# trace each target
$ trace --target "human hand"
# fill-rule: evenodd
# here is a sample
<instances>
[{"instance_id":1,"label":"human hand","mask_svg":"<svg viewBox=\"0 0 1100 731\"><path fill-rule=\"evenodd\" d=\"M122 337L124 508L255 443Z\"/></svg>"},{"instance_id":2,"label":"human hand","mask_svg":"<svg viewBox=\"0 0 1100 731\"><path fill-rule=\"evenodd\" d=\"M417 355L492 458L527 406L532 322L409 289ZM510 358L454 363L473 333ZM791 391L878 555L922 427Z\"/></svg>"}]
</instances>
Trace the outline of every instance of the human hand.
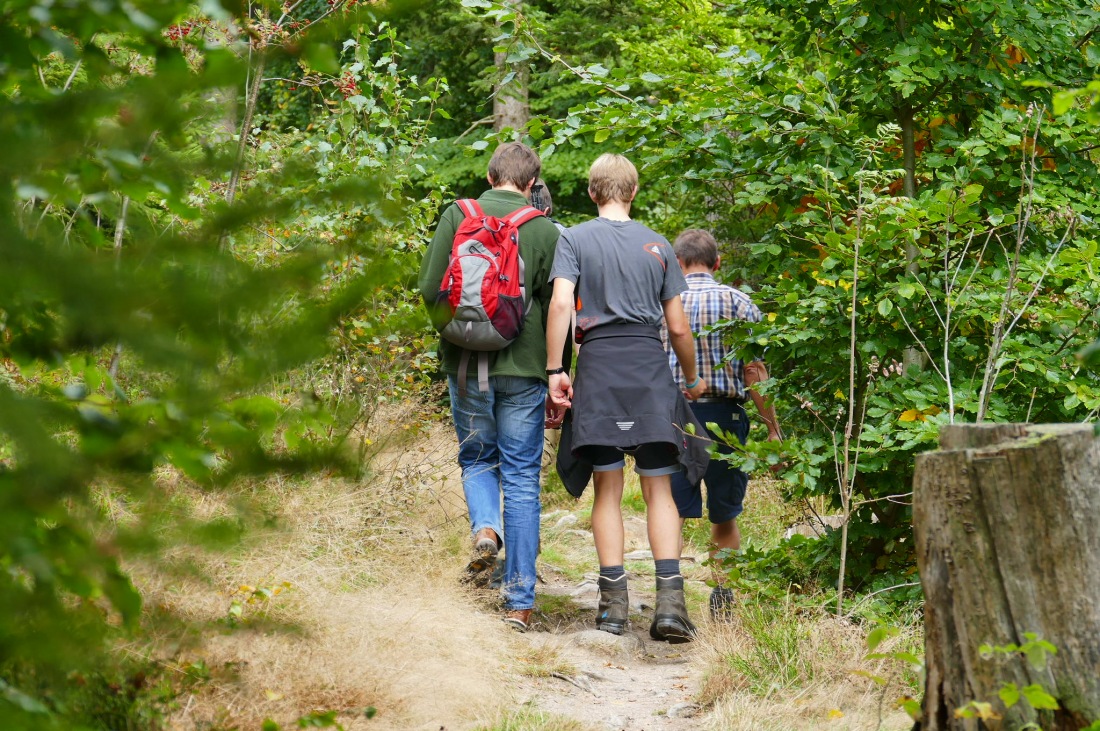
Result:
<instances>
[{"instance_id":1,"label":"human hand","mask_svg":"<svg viewBox=\"0 0 1100 731\"><path fill-rule=\"evenodd\" d=\"M684 391L684 392L688 399L695 400L701 397L706 390L707 384L704 379L698 377L693 387Z\"/></svg>"},{"instance_id":2,"label":"human hand","mask_svg":"<svg viewBox=\"0 0 1100 731\"><path fill-rule=\"evenodd\" d=\"M545 410L545 427L551 429L556 429L561 427L565 414L566 410L555 406L552 401L548 392L547 396Z\"/></svg>"},{"instance_id":3,"label":"human hand","mask_svg":"<svg viewBox=\"0 0 1100 731\"><path fill-rule=\"evenodd\" d=\"M563 411L571 407L571 400L573 396L573 391L568 373L564 373L554 374L549 377L548 398L548 402L555 408Z\"/></svg>"}]
</instances>

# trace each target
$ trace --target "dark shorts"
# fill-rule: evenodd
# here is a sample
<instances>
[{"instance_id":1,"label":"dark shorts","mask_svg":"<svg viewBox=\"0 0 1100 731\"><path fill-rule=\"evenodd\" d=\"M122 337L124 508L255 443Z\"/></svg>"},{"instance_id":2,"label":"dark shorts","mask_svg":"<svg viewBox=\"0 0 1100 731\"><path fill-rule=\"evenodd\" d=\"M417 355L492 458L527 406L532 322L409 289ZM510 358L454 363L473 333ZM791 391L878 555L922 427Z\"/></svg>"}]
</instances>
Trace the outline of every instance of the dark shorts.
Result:
<instances>
[{"instance_id":1,"label":"dark shorts","mask_svg":"<svg viewBox=\"0 0 1100 731\"><path fill-rule=\"evenodd\" d=\"M624 448L610 446L590 445L579 448L579 452L592 463L594 472L618 470L625 466L624 454L631 454L635 461L635 471L641 476L677 475L681 473L678 450L674 445L664 442L645 443L636 447Z\"/></svg>"},{"instance_id":2,"label":"dark shorts","mask_svg":"<svg viewBox=\"0 0 1100 731\"><path fill-rule=\"evenodd\" d=\"M711 459L703 480L706 486L708 516L711 523L724 523L742 514L748 476L725 460ZM691 402L691 407L698 420L704 424L715 423L724 431L735 434L741 444L745 444L749 430L748 418L743 406L731 399L711 402ZM699 484L691 485L681 473L672 475L672 492L681 518L698 518L702 516L702 497ZM730 454L734 449L724 444L708 427L707 434L716 440L716 454Z\"/></svg>"}]
</instances>

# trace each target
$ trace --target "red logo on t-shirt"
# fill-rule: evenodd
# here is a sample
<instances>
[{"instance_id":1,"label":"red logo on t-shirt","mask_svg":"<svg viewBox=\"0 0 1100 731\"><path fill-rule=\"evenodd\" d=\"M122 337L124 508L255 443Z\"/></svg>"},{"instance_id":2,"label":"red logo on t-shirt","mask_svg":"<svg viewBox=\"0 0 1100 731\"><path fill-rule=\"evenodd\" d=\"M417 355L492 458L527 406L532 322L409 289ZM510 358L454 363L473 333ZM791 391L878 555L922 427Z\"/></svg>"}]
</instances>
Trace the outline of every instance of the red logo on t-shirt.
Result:
<instances>
[{"instance_id":1,"label":"red logo on t-shirt","mask_svg":"<svg viewBox=\"0 0 1100 731\"><path fill-rule=\"evenodd\" d=\"M662 244L654 242L645 244L643 248L649 253L657 258L661 265L663 270L666 269L667 265L664 257L661 252Z\"/></svg>"}]
</instances>

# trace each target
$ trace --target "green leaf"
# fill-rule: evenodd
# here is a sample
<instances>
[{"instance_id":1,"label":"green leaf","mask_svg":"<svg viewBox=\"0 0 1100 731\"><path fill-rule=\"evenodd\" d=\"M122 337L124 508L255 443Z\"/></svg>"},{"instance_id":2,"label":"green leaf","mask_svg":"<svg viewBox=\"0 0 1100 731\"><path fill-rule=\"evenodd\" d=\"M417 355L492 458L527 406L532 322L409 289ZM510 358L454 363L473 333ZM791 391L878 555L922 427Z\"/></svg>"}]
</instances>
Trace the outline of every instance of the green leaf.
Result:
<instances>
[{"instance_id":1,"label":"green leaf","mask_svg":"<svg viewBox=\"0 0 1100 731\"><path fill-rule=\"evenodd\" d=\"M1013 707L1019 700L1021 696L1018 686L1014 683L1005 683L998 693L999 697L1007 708Z\"/></svg>"},{"instance_id":2,"label":"green leaf","mask_svg":"<svg viewBox=\"0 0 1100 731\"><path fill-rule=\"evenodd\" d=\"M1053 112L1055 116L1060 116L1074 106L1077 96L1082 92L1079 90L1069 90L1067 91L1060 91L1055 93L1052 100Z\"/></svg>"},{"instance_id":3,"label":"green leaf","mask_svg":"<svg viewBox=\"0 0 1100 731\"><path fill-rule=\"evenodd\" d=\"M1038 710L1057 710L1059 706L1056 699L1051 695L1040 685L1036 684L1032 684L1024 687L1021 693L1031 706Z\"/></svg>"},{"instance_id":4,"label":"green leaf","mask_svg":"<svg viewBox=\"0 0 1100 731\"><path fill-rule=\"evenodd\" d=\"M654 73L650 72L645 72L639 77L644 81L648 83L659 83L664 81L664 77Z\"/></svg>"},{"instance_id":5,"label":"green leaf","mask_svg":"<svg viewBox=\"0 0 1100 731\"><path fill-rule=\"evenodd\" d=\"M122 617L124 624L130 627L135 627L140 619L142 603L142 598L127 575L116 566L108 569L103 588L104 593Z\"/></svg>"},{"instance_id":6,"label":"green leaf","mask_svg":"<svg viewBox=\"0 0 1100 731\"><path fill-rule=\"evenodd\" d=\"M306 46L303 55L305 63L311 69L322 74L337 75L340 71L340 65L334 49L330 44L323 42L314 42Z\"/></svg>"},{"instance_id":7,"label":"green leaf","mask_svg":"<svg viewBox=\"0 0 1100 731\"><path fill-rule=\"evenodd\" d=\"M885 626L880 626L872 630L868 635L866 641L868 651L874 651L884 639L890 636L889 627Z\"/></svg>"},{"instance_id":8,"label":"green leaf","mask_svg":"<svg viewBox=\"0 0 1100 731\"><path fill-rule=\"evenodd\" d=\"M594 137L594 143L599 144L605 142L609 138L610 134L610 130L606 128L601 128L596 131Z\"/></svg>"},{"instance_id":9,"label":"green leaf","mask_svg":"<svg viewBox=\"0 0 1100 731\"><path fill-rule=\"evenodd\" d=\"M892 312L893 308L892 302L888 299L883 299L879 301L877 309L880 315L886 317Z\"/></svg>"},{"instance_id":10,"label":"green leaf","mask_svg":"<svg viewBox=\"0 0 1100 731\"><path fill-rule=\"evenodd\" d=\"M24 693L18 689L10 685L2 679L0 679L0 699L27 713L38 714L49 714L49 710L46 706L36 699Z\"/></svg>"},{"instance_id":11,"label":"green leaf","mask_svg":"<svg viewBox=\"0 0 1100 731\"><path fill-rule=\"evenodd\" d=\"M470 144L470 146L472 149L480 151L480 150L484 150L489 146L489 142L486 140L478 140Z\"/></svg>"}]
</instances>

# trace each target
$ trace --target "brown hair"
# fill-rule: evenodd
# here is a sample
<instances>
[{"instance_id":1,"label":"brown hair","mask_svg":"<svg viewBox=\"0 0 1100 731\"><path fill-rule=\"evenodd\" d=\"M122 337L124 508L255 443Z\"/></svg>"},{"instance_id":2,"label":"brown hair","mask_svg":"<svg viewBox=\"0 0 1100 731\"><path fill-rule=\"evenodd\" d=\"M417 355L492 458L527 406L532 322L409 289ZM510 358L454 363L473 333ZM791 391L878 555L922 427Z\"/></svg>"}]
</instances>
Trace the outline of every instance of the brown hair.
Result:
<instances>
[{"instance_id":1,"label":"brown hair","mask_svg":"<svg viewBox=\"0 0 1100 731\"><path fill-rule=\"evenodd\" d=\"M690 266L703 265L713 269L718 260L717 242L710 232L700 229L687 229L680 233L674 243L674 250L675 254L685 268Z\"/></svg>"},{"instance_id":2,"label":"brown hair","mask_svg":"<svg viewBox=\"0 0 1100 731\"><path fill-rule=\"evenodd\" d=\"M611 153L604 153L592 165L589 172L589 193L598 206L616 201L626 203L632 201L638 182L638 173L634 165L624 156Z\"/></svg>"},{"instance_id":3,"label":"brown hair","mask_svg":"<svg viewBox=\"0 0 1100 731\"><path fill-rule=\"evenodd\" d=\"M522 190L539 177L541 170L541 162L536 152L525 144L516 142L502 144L496 148L488 166L488 177L491 185L495 187L506 184L510 184Z\"/></svg>"}]
</instances>

